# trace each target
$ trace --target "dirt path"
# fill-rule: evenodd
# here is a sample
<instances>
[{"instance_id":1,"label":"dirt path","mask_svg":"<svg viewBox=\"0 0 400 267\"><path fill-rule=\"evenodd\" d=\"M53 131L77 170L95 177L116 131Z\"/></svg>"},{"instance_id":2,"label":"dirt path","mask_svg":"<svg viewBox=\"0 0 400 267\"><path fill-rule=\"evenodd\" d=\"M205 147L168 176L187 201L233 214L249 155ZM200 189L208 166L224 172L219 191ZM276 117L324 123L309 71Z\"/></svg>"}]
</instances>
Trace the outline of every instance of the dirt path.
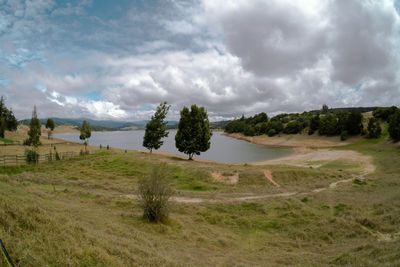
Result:
<instances>
[{"instance_id":1,"label":"dirt path","mask_svg":"<svg viewBox=\"0 0 400 267\"><path fill-rule=\"evenodd\" d=\"M359 176L364 176L375 171L375 167L372 163L372 158L354 151L340 150L315 149L303 148L299 148L299 153L286 157L267 161L252 163L256 165L281 164L295 165L301 167L308 167L313 166L318 168L320 165L316 164L312 165L309 164L316 161L324 161L342 159L349 161L354 161L358 163L362 163L363 168ZM176 202L192 204L205 203L218 203L254 200L275 197L287 197L297 195L305 195L323 192L323 191L335 189L340 184L349 183L353 181L354 177L353 178L341 180L331 183L326 187L314 189L308 192L285 192L273 194L262 194L256 195L252 192L246 193L241 193L243 196L234 197L230 196L225 196L221 194L213 198L187 197L172 197L171 200ZM234 175L224 176L220 173L214 172L212 175L214 180L229 184L235 184L239 181L239 176L236 172ZM263 170L265 177L273 184L277 187L281 186L273 180L272 173L268 170ZM137 195L125 195L125 197L137 199Z\"/></svg>"},{"instance_id":2,"label":"dirt path","mask_svg":"<svg viewBox=\"0 0 400 267\"><path fill-rule=\"evenodd\" d=\"M180 203L194 204L205 203L221 203L234 202L239 201L237 202L245 201L262 199L276 197L286 197L298 195L305 195L322 192L323 191L336 188L338 184L347 183L351 182L354 179L346 179L331 183L328 187L320 188L307 192L287 192L272 194L264 194L256 195L250 192L248 193L240 193L245 196L236 197L220 195L215 198L185 197L171 197L171 200ZM138 199L138 195L125 195L123 196L132 199Z\"/></svg>"},{"instance_id":3,"label":"dirt path","mask_svg":"<svg viewBox=\"0 0 400 267\"><path fill-rule=\"evenodd\" d=\"M280 185L274 181L272 175L271 171L267 170L264 170L264 174L267 179L273 184L277 187L280 187Z\"/></svg>"}]
</instances>

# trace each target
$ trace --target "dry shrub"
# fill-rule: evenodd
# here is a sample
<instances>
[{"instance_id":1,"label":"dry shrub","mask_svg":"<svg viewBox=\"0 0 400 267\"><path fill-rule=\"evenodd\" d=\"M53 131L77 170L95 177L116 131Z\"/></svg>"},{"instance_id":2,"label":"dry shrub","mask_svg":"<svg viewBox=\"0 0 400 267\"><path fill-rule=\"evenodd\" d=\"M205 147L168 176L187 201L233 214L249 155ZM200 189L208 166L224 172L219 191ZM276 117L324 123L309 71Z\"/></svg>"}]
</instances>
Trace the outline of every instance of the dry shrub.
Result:
<instances>
[{"instance_id":1,"label":"dry shrub","mask_svg":"<svg viewBox=\"0 0 400 267\"><path fill-rule=\"evenodd\" d=\"M164 222L168 218L169 208L169 200L173 193L173 191L169 182L169 173L166 164L162 164L155 167L150 171L149 176L145 178L140 180L139 185L139 199L141 203L143 210L143 217L147 220L151 222Z\"/></svg>"}]
</instances>

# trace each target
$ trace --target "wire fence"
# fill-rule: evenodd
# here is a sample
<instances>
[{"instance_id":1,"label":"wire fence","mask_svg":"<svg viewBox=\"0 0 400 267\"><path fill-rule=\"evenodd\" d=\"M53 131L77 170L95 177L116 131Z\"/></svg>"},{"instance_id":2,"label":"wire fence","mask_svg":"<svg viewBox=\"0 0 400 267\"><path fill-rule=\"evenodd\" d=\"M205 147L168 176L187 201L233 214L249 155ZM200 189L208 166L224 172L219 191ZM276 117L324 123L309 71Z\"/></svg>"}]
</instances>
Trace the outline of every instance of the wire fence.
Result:
<instances>
[{"instance_id":1,"label":"wire fence","mask_svg":"<svg viewBox=\"0 0 400 267\"><path fill-rule=\"evenodd\" d=\"M72 151L74 152L62 152L43 154L38 155L37 162L37 163L44 162L69 159L75 157L87 154L89 154L88 150L87 153L83 152L78 152ZM0 166L3 165L3 166L18 165L27 164L28 160L26 155L0 155ZM102 151L106 150L104 149L97 149L99 150L94 150L90 151L90 154L93 154Z\"/></svg>"}]
</instances>

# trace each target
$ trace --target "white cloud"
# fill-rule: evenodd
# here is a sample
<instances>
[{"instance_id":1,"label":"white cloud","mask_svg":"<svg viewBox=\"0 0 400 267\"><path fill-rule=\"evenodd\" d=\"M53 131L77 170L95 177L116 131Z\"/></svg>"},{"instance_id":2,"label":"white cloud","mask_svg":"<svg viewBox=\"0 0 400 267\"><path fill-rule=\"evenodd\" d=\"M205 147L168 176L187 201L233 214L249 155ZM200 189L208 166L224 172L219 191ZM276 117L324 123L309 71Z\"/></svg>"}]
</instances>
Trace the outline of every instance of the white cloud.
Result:
<instances>
[{"instance_id":1,"label":"white cloud","mask_svg":"<svg viewBox=\"0 0 400 267\"><path fill-rule=\"evenodd\" d=\"M0 14L0 63L0 80L6 79L10 82L0 84L1 94L5 94L19 117L29 117L34 102L43 116L82 117L131 119L144 119L150 117L152 110L143 110L147 105L153 108L164 99L171 103L170 119L178 119L181 107L193 104L204 105L213 119L227 118L264 111L270 113L300 111L318 108L325 102L330 106L348 106L391 105L400 103L399 74L400 19L392 0L372 1L339 1L241 0L204 0L195 2L171 1L163 6L169 10L164 15L160 6L146 13L132 8L121 18L108 20L95 16L82 16L87 10L80 4L60 7L49 1L10 2ZM57 24L50 20L61 15L74 18L73 23ZM100 92L100 100L88 100L79 96L93 91ZM85 22L95 23L85 29Z\"/></svg>"}]
</instances>

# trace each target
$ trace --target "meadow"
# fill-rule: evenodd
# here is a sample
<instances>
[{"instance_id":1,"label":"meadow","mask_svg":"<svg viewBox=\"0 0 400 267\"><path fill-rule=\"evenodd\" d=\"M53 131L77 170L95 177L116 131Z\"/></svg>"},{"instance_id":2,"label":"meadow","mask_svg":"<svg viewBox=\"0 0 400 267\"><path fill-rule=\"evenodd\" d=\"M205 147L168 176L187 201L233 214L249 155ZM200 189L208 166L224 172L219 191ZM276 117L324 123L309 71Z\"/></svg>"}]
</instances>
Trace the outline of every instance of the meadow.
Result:
<instances>
[{"instance_id":1,"label":"meadow","mask_svg":"<svg viewBox=\"0 0 400 267\"><path fill-rule=\"evenodd\" d=\"M362 165L354 166L343 160L318 162L319 168L282 165L223 164L200 161L189 161L177 156L115 149L65 160L29 165L0 167L0 236L17 266L275 266L330 266L334 265L365 266L400 266L400 179L400 149L385 137L379 139L358 141L339 148L343 150L353 150L372 157L376 170L366 175L367 183L362 186L353 182L338 183L336 187L329 187L334 182L351 179L362 175ZM135 196L139 179L146 177L151 168L166 162L170 179L175 192L169 219L166 223L148 223L142 217L142 211ZM237 184L227 184L213 179L213 172L225 176L238 175ZM279 188L265 178L263 170L270 170ZM7 266L5 260L0 259L1 266Z\"/></svg>"}]
</instances>

